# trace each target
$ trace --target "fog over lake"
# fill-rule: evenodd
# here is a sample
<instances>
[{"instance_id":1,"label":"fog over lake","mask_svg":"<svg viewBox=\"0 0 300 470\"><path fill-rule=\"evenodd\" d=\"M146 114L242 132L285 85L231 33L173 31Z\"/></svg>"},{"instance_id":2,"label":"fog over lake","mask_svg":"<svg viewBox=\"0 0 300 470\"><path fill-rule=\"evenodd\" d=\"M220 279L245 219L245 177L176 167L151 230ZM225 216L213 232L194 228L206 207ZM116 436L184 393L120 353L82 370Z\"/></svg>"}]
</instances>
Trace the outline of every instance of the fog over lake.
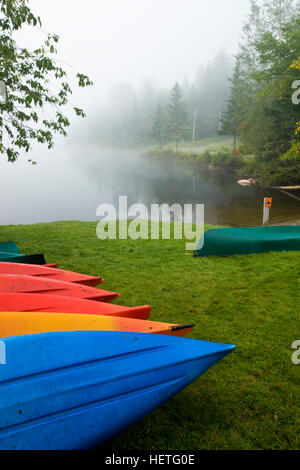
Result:
<instances>
[{"instance_id":1,"label":"fog over lake","mask_svg":"<svg viewBox=\"0 0 300 470\"><path fill-rule=\"evenodd\" d=\"M42 18L43 29L25 27L15 34L18 44L34 49L46 39L45 31L60 35L57 60L68 71L68 79L74 92L69 107L64 111L71 121L70 137L64 141L61 137L51 152L43 145L35 146L27 155L22 153L15 164L6 163L4 155L0 159L0 184L3 203L0 209L0 224L24 224L65 220L97 221L96 210L99 204L111 202L117 210L119 196L127 196L129 205L134 203L153 204L205 204L205 223L238 226L262 225L263 198L270 195L274 200L270 220L273 225L299 222L299 202L274 190L266 190L257 186L241 187L236 183L237 176L231 179L207 172L201 173L170 160L143 157L138 150L124 149L148 143L156 105L161 104L167 108L171 87L179 81L186 100L198 106L198 112L190 103L189 132L188 140L192 139L193 119L197 116L196 141L216 135L226 106L230 86L228 80L232 72L233 58L238 51L244 21L250 10L250 0L162 0L105 0L67 1L55 0L51 2L31 1L32 10ZM95 85L85 89L76 87L76 71L88 74ZM81 121L72 117L72 106L82 107L87 114L87 118ZM28 157L39 164L33 165L27 163ZM228 74L223 65L228 65Z\"/></svg>"},{"instance_id":2,"label":"fog over lake","mask_svg":"<svg viewBox=\"0 0 300 470\"><path fill-rule=\"evenodd\" d=\"M21 159L14 164L0 160L0 181L3 204L0 209L1 224L24 224L62 220L73 220L90 221L97 220L96 211L99 204L110 203L118 210L119 196L128 196L128 205L142 203L148 206L155 203L182 204L205 204L205 222L211 224L239 226L260 225L262 220L262 204L264 196L273 196L274 202L271 212L271 224L293 223L299 219L299 202L272 190L267 190L256 186L248 187L240 187L235 180L199 173L173 162L144 157L137 151L103 148L98 145L79 145L68 141L64 144L58 143L53 151L48 151L41 146L35 148L30 158L39 160L37 165L32 165Z\"/></svg>"}]
</instances>

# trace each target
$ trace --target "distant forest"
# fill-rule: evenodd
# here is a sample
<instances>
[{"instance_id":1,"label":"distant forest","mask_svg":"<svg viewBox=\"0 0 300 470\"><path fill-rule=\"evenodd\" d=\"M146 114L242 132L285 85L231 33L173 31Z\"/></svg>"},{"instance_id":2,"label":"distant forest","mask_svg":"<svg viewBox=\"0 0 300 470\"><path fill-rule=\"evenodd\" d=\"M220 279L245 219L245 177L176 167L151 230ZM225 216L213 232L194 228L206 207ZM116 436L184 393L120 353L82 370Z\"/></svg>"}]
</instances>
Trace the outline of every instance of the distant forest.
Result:
<instances>
[{"instance_id":1,"label":"distant forest","mask_svg":"<svg viewBox=\"0 0 300 470\"><path fill-rule=\"evenodd\" d=\"M162 89L153 82L147 81L137 93L129 84L122 84L116 87L111 95L107 109L99 117L97 125L97 136L109 144L136 145L157 145L161 147L171 142L176 143L176 154L180 142L191 142L218 135L226 135L234 137L232 151L225 150L217 159L229 163L229 167L239 171L240 176L254 178L263 183L272 184L300 184L300 0L250 0L250 13L243 27L243 33L237 55L233 58L222 51L206 65L199 68L194 80L185 79L182 83L175 83L171 90ZM205 159L210 162L212 157L206 154Z\"/></svg>"},{"instance_id":2,"label":"distant forest","mask_svg":"<svg viewBox=\"0 0 300 470\"><path fill-rule=\"evenodd\" d=\"M105 142L111 144L134 145L147 145L155 143L166 143L170 140L174 140L171 136L169 117L169 107L172 103L172 90L160 88L156 82L149 80L144 82L141 88L137 91L127 83L121 83L112 90L106 109L102 111L97 121L97 135ZM195 140L216 135L217 131L221 129L221 118L226 109L226 104L229 97L230 87L229 78L232 74L234 65L234 58L221 51L212 61L205 66L199 67L195 80L190 82L187 78L181 83L177 84L180 93L177 103L175 95L173 105L178 105L182 112L182 130L180 134L181 140L192 141L194 135Z\"/></svg>"}]
</instances>

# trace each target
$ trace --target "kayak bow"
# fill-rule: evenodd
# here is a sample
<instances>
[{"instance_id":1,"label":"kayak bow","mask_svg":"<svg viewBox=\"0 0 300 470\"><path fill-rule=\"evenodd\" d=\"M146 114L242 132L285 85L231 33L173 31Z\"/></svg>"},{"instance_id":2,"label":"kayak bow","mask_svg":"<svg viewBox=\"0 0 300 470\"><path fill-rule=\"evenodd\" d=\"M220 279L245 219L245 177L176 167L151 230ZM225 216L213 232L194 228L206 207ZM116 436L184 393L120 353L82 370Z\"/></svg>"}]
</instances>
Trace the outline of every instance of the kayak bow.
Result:
<instances>
[{"instance_id":1,"label":"kayak bow","mask_svg":"<svg viewBox=\"0 0 300 470\"><path fill-rule=\"evenodd\" d=\"M56 295L81 298L99 301L109 301L119 297L118 293L107 291L92 287L61 281L49 279L42 279L35 277L20 275L0 274L0 292L24 293L34 293Z\"/></svg>"},{"instance_id":2,"label":"kayak bow","mask_svg":"<svg viewBox=\"0 0 300 470\"><path fill-rule=\"evenodd\" d=\"M42 294L14 293L0 293L0 311L6 312L11 311L34 312L32 311L45 312L57 312L102 315L124 317L134 318L146 320L150 317L151 309L149 305L134 307L129 307L111 304L106 302L88 300L72 297Z\"/></svg>"},{"instance_id":3,"label":"kayak bow","mask_svg":"<svg viewBox=\"0 0 300 470\"><path fill-rule=\"evenodd\" d=\"M100 277L96 277L59 269L52 268L47 266L33 265L18 263L0 262L0 274L26 275L31 276L42 278L46 278L63 281L76 283L84 285L88 285L94 287L103 282L104 280Z\"/></svg>"},{"instance_id":4,"label":"kayak bow","mask_svg":"<svg viewBox=\"0 0 300 470\"><path fill-rule=\"evenodd\" d=\"M0 365L0 450L69 450L95 447L108 439L121 432L153 411L178 393L221 359L234 350L234 346L166 336L134 333L106 332L86 332L51 333L14 337L2 340L2 346L6 353L6 365Z\"/></svg>"},{"instance_id":5,"label":"kayak bow","mask_svg":"<svg viewBox=\"0 0 300 470\"><path fill-rule=\"evenodd\" d=\"M184 336L195 326L191 324L187 325L179 325L120 317L58 313L34 312L0 312L0 337L7 337L61 331L125 331L141 333L148 333L179 336Z\"/></svg>"}]
</instances>

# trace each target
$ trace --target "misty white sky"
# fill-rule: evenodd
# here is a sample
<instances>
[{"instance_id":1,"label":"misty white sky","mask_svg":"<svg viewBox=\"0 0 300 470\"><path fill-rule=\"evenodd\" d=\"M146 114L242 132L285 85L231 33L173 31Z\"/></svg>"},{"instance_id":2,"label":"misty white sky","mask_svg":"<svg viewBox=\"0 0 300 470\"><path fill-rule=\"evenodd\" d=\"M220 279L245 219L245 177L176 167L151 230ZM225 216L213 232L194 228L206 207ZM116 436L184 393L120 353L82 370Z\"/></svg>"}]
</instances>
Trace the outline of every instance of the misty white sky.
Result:
<instances>
[{"instance_id":1,"label":"misty white sky","mask_svg":"<svg viewBox=\"0 0 300 470\"><path fill-rule=\"evenodd\" d=\"M109 88L117 82L126 81L137 87L146 78L156 79L162 86L170 87L175 81L182 81L186 73L189 79L193 79L199 65L205 63L222 48L229 53L236 53L243 20L249 9L249 0L70 0L29 0L33 11L42 17L44 31L60 34L61 40L59 46L59 58L72 65L78 70L89 75L95 82L98 96L107 92ZM29 30L21 32L23 42L29 38ZM96 91L88 90L88 96Z\"/></svg>"}]
</instances>

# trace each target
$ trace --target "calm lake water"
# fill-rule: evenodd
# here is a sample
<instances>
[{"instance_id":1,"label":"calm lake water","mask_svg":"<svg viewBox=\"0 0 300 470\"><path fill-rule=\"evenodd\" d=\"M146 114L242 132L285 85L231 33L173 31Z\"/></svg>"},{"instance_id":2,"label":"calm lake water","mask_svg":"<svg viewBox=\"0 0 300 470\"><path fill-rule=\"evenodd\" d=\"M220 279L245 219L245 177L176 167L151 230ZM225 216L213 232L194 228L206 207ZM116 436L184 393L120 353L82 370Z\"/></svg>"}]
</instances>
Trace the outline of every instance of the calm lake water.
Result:
<instances>
[{"instance_id":1,"label":"calm lake water","mask_svg":"<svg viewBox=\"0 0 300 470\"><path fill-rule=\"evenodd\" d=\"M97 220L96 209L100 203L111 203L118 207L118 199L120 195L128 197L128 204L143 203L148 206L153 203L205 204L205 223L230 226L250 226L261 225L263 197L273 196L270 224L291 224L300 223L300 202L273 190L265 190L256 186L248 187L241 187L234 181L211 175L198 174L175 163L145 159L135 152L101 148L96 146L82 146L67 144L57 144L53 151L47 151L41 146L35 149L30 157L39 163L34 166L22 160L13 165L1 160L0 165L0 178L2 198L0 209L0 224L24 224L64 220L75 220L88 221Z\"/></svg>"}]
</instances>

